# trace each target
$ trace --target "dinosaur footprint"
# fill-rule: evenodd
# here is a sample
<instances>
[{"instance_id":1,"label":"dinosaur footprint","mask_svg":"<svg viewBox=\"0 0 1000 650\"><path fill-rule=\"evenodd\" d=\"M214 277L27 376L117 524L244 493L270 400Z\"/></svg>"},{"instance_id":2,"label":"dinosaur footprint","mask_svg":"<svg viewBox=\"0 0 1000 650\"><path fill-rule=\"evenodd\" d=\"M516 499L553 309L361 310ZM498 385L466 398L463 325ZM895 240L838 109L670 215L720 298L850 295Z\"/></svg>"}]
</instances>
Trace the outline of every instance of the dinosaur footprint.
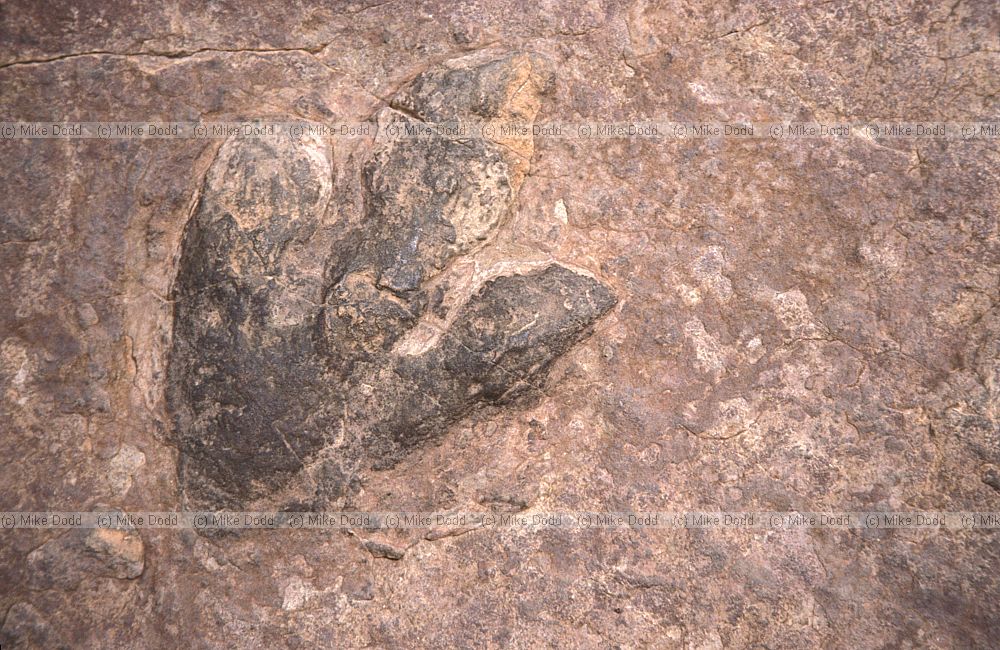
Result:
<instances>
[{"instance_id":1,"label":"dinosaur footprint","mask_svg":"<svg viewBox=\"0 0 1000 650\"><path fill-rule=\"evenodd\" d=\"M179 481L190 504L202 507L238 507L306 479L320 501L343 494L354 475L392 465L410 450L444 434L456 422L481 405L503 403L541 383L551 363L587 334L591 325L616 303L612 292L597 280L557 264L492 279L435 319L444 287L434 282L453 261L484 247L511 210L532 153L530 139L401 138L377 142L360 173L364 210L355 220L332 214L333 158L329 145L319 139L227 140L209 171L197 210L187 228L173 294L175 307L167 391L180 457ZM475 119L532 122L548 81L531 56L512 55L497 59L466 58L420 75L378 117L381 126L418 127L420 123ZM407 341L431 322L443 322L430 343L414 346Z\"/></svg>"}]
</instances>

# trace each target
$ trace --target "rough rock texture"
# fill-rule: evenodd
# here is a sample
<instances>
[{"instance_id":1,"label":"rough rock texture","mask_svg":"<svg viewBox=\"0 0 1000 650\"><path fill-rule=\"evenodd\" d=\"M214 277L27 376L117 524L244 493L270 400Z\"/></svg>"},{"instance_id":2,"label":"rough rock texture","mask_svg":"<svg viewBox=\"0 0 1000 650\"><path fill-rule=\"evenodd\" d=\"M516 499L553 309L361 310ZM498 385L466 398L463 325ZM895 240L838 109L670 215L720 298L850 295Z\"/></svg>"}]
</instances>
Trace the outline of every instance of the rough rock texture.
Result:
<instances>
[{"instance_id":1,"label":"rough rock texture","mask_svg":"<svg viewBox=\"0 0 1000 650\"><path fill-rule=\"evenodd\" d=\"M0 504L3 510L172 510L199 505L422 510L1000 510L1000 159L995 140L792 139L584 140L565 138L421 141L375 137L248 140L0 140L4 192L0 193ZM641 120L996 120L1000 111L1000 8L988 0L940 3L611 1L517 2L75 3L73 7L16 0L0 4L0 114L9 121L286 119L404 125L460 117L531 122ZM943 530L588 530L399 532L259 531L219 537L147 528L133 531L0 531L0 643L5 647L389 647L990 648L1000 635L1000 552L995 532Z\"/></svg>"}]
</instances>

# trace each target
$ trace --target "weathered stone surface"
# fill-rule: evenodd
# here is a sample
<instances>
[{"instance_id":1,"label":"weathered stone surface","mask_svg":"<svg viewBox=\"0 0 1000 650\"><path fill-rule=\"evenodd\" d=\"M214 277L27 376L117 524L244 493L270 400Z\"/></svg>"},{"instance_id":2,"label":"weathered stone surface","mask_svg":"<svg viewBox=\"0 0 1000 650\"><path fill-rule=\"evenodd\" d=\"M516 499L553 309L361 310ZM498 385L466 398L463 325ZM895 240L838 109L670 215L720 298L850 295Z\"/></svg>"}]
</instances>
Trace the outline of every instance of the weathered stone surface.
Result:
<instances>
[{"instance_id":1,"label":"weathered stone surface","mask_svg":"<svg viewBox=\"0 0 1000 650\"><path fill-rule=\"evenodd\" d=\"M95 576L122 579L135 579L141 575L144 565L145 552L143 541L136 531L113 529L72 529L40 546L28 555L27 561L36 585L43 588L57 586L69 589L76 589L84 579Z\"/></svg>"},{"instance_id":2,"label":"weathered stone surface","mask_svg":"<svg viewBox=\"0 0 1000 650\"><path fill-rule=\"evenodd\" d=\"M381 137L298 140L0 140L0 441L2 510L173 510L201 504L536 513L548 510L997 511L1000 464L1000 197L996 140L985 138L518 138L418 143ZM445 118L578 123L657 119L691 121L995 121L1000 112L998 3L579 1L286 2L46 3L10 0L0 6L0 113L4 121L282 119L404 125ZM1000 632L1000 557L994 531L543 529L528 533L442 527L429 531L263 531L218 537L146 528L107 545L74 531L0 530L0 645L6 647L343 647L992 648ZM519 338L527 311L547 315Z\"/></svg>"}]
</instances>

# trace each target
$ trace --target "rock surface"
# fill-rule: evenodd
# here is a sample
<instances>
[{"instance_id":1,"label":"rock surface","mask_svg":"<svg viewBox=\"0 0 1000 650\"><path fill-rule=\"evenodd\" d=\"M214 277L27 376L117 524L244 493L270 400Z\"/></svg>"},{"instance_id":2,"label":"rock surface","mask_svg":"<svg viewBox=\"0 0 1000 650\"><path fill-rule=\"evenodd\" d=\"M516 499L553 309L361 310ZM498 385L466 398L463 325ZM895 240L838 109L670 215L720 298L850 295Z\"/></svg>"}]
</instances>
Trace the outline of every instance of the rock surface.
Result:
<instances>
[{"instance_id":1,"label":"rock surface","mask_svg":"<svg viewBox=\"0 0 1000 650\"><path fill-rule=\"evenodd\" d=\"M193 507L520 512L567 510L1000 511L1000 158L995 139L530 138L412 139L374 136L357 138L0 140L5 192L0 193L0 490L1 510L176 510ZM525 5L516 2L170 3L82 3L69 10L18 0L0 5L0 113L6 121L270 119L408 126L458 119L520 122L995 120L1000 112L1000 9L996 3L704 3L591 0ZM5 647L659 647L720 648L993 647L1000 632L1000 553L995 530L544 529L529 533L447 529L379 534L360 528L346 531L252 531L221 537L174 530L0 530L0 642Z\"/></svg>"}]
</instances>

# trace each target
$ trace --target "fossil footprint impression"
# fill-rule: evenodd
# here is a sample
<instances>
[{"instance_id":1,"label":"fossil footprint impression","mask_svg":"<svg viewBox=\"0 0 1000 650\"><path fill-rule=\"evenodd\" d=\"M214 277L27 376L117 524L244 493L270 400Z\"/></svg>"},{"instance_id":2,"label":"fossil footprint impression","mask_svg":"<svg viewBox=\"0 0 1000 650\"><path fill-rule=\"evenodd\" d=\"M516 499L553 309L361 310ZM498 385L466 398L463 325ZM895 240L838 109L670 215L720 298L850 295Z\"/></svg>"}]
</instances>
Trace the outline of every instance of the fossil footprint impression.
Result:
<instances>
[{"instance_id":1,"label":"fossil footprint impression","mask_svg":"<svg viewBox=\"0 0 1000 650\"><path fill-rule=\"evenodd\" d=\"M228 140L208 172L196 212L187 226L173 296L175 307L166 396L180 454L179 479L189 504L204 507L235 507L269 495L305 474L317 500L340 496L357 472L392 466L408 451L445 433L455 422L484 404L504 404L542 382L553 361L588 334L591 325L616 303L611 290L601 282L557 264L492 278L444 311L434 338L424 346L403 345L441 306L442 285L433 281L455 260L485 246L512 208L532 153L531 139L402 138L377 142L359 173L364 209L359 216L335 209L332 153L328 142L307 137ZM500 58L458 60L418 76L379 116L379 124L481 120L533 121L547 81L530 55L511 55Z\"/></svg>"}]
</instances>

